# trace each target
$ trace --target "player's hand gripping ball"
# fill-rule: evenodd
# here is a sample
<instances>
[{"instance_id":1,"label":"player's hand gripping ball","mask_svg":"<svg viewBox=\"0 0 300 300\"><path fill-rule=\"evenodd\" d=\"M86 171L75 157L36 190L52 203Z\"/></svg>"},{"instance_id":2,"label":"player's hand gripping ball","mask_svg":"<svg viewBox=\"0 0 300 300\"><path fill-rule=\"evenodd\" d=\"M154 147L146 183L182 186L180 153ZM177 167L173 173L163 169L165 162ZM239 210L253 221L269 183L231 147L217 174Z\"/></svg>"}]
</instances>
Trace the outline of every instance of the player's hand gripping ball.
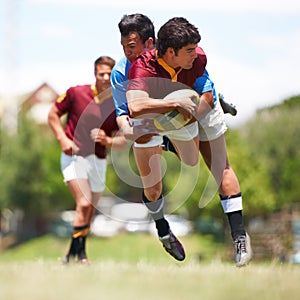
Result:
<instances>
[{"instance_id":1,"label":"player's hand gripping ball","mask_svg":"<svg viewBox=\"0 0 300 300\"><path fill-rule=\"evenodd\" d=\"M187 124L189 123L192 118L186 119L184 117L178 110L174 110L167 112L168 113L161 114L154 118L154 124L156 128L162 131L167 131L179 129L183 127ZM193 102L198 106L199 106L200 99L199 95L195 90L189 89L182 89L170 93L163 99L179 99L185 97L190 97Z\"/></svg>"}]
</instances>

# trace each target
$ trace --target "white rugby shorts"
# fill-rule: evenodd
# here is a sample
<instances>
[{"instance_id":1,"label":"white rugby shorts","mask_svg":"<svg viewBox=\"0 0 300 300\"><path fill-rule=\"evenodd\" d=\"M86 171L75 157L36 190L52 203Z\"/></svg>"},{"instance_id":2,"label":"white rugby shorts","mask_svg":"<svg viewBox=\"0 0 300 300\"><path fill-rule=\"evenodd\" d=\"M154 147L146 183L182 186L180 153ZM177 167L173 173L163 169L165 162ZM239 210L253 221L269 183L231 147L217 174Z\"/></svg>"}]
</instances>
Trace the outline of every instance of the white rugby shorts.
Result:
<instances>
[{"instance_id":1,"label":"white rugby shorts","mask_svg":"<svg viewBox=\"0 0 300 300\"><path fill-rule=\"evenodd\" d=\"M199 141L209 141L214 140L224 134L227 130L227 126L224 119L224 114L219 102L219 100L214 108L206 115L198 121L199 127L198 131L195 127L197 127L197 122L193 123L178 130L168 131L163 132L157 136L153 136L149 142L144 144L134 143L134 146L139 148L148 147L152 147L157 146L162 144L163 140L161 135L165 135L172 139L184 141L193 139L199 133ZM131 119L134 123L139 125L140 121L139 119Z\"/></svg>"},{"instance_id":2,"label":"white rugby shorts","mask_svg":"<svg viewBox=\"0 0 300 300\"><path fill-rule=\"evenodd\" d=\"M106 178L107 160L98 158L96 155L92 154L86 157L79 156L75 155L71 156L64 154L66 153L61 153L61 157L60 161L61 165L61 169L64 179L64 183L74 179L88 179L92 192L103 192L105 188Z\"/></svg>"},{"instance_id":3,"label":"white rugby shorts","mask_svg":"<svg viewBox=\"0 0 300 300\"><path fill-rule=\"evenodd\" d=\"M168 136L168 138L181 141L187 141L191 140L198 135L198 126L197 121L193 123L176 130L168 131L161 132L159 135L155 136L152 137L149 142L141 144L140 144L136 142L134 143L134 147L139 148L145 148L157 146L161 145L163 143L163 139L162 136ZM136 124L136 118L132 121Z\"/></svg>"},{"instance_id":4,"label":"white rugby shorts","mask_svg":"<svg viewBox=\"0 0 300 300\"><path fill-rule=\"evenodd\" d=\"M226 132L227 128L224 118L224 113L219 102L220 101L218 101L214 108L209 113L199 120L199 140L202 141L210 141L216 139Z\"/></svg>"}]
</instances>

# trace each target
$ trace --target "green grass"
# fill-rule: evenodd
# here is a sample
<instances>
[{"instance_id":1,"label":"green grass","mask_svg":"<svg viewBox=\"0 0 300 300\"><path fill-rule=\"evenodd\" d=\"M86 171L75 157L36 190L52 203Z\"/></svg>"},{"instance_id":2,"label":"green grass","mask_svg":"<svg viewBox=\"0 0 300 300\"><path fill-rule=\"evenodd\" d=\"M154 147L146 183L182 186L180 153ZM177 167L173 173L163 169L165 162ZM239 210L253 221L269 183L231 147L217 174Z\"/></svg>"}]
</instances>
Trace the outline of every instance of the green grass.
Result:
<instances>
[{"instance_id":1,"label":"green grass","mask_svg":"<svg viewBox=\"0 0 300 300\"><path fill-rule=\"evenodd\" d=\"M300 290L299 285L300 270L294 266L281 266L273 265L265 266L251 265L242 269L237 269L233 265L216 262L201 264L191 261L181 265L170 260L168 264L160 264L141 261L137 263L117 262L110 260L95 263L89 267L75 265L66 267L51 261L37 260L39 261L28 261L17 263L6 263L0 264L0 289L1 299L14 300L27 299L36 300L40 299L49 300L70 299L74 300L85 299L102 299L115 300L119 299L130 300L141 299L145 300L162 299L182 299L233 300L237 299L250 300L256 299L265 300L299 299Z\"/></svg>"},{"instance_id":2,"label":"green grass","mask_svg":"<svg viewBox=\"0 0 300 300\"><path fill-rule=\"evenodd\" d=\"M158 240L156 236L152 236L147 234L126 234L124 233L112 238L102 238L89 236L87 240L87 252L90 260L94 262L113 259L116 262L121 262L136 263L142 260L155 263L170 262L170 257L163 249L161 244ZM48 235L30 241L12 249L10 249L0 254L0 263L4 261L12 261L37 260L41 259L45 261L52 260L59 260L65 254L69 246L70 238L58 238ZM187 256L187 261L191 259L196 259L200 256L206 260L210 260L223 255L225 247L223 244L215 244L211 236L202 236L195 234L189 236L180 238L185 247Z\"/></svg>"},{"instance_id":3,"label":"green grass","mask_svg":"<svg viewBox=\"0 0 300 300\"><path fill-rule=\"evenodd\" d=\"M299 299L300 291L299 285L300 271L299 266L289 264L281 265L274 262L260 263L252 262L249 266L239 269L234 266L233 262L223 258L224 248L222 244L214 244L210 238L197 235L181 238L186 248L187 258L185 262L177 262L165 252L155 237L147 235L136 235L124 234L114 238L104 239L89 237L88 242L88 252L93 264L89 266L83 266L78 264L65 266L60 263L59 258L64 254L68 247L69 240L56 238L48 236L33 240L16 248L0 253L0 298L7 300L18 300L22 299L39 300L78 300L82 299L133 300L158 300L162 299L207 300L249 300L280 300L285 299L294 300ZM198 258L199 252L204 258L200 262Z\"/></svg>"}]
</instances>

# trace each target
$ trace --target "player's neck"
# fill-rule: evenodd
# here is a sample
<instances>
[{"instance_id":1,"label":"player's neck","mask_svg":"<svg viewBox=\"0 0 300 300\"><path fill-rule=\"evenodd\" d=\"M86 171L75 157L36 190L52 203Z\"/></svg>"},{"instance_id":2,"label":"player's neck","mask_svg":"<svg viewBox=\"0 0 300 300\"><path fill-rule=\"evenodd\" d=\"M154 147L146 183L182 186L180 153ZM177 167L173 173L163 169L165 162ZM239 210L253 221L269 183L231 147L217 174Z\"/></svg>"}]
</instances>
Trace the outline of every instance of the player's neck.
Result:
<instances>
[{"instance_id":1,"label":"player's neck","mask_svg":"<svg viewBox=\"0 0 300 300\"><path fill-rule=\"evenodd\" d=\"M173 60L171 59L173 58L171 58L166 55L162 56L161 58L168 66L176 71L177 71L181 68L180 67L177 63L176 65Z\"/></svg>"},{"instance_id":2,"label":"player's neck","mask_svg":"<svg viewBox=\"0 0 300 300\"><path fill-rule=\"evenodd\" d=\"M98 93L99 94L105 90L105 86L101 84L97 84L96 82L95 87Z\"/></svg>"}]
</instances>

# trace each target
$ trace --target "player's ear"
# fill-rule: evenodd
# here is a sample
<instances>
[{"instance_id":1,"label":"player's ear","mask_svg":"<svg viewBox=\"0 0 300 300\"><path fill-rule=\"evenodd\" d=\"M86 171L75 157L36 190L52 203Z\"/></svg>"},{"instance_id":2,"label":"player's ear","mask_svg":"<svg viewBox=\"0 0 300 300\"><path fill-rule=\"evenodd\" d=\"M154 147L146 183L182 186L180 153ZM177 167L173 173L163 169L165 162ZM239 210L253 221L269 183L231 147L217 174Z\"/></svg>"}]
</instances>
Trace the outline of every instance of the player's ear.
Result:
<instances>
[{"instance_id":1,"label":"player's ear","mask_svg":"<svg viewBox=\"0 0 300 300\"><path fill-rule=\"evenodd\" d=\"M174 48L169 47L166 52L170 55L175 55L175 51Z\"/></svg>"},{"instance_id":2,"label":"player's ear","mask_svg":"<svg viewBox=\"0 0 300 300\"><path fill-rule=\"evenodd\" d=\"M145 44L145 48L148 49L152 49L154 46L154 42L152 37L150 37L146 40Z\"/></svg>"}]
</instances>

